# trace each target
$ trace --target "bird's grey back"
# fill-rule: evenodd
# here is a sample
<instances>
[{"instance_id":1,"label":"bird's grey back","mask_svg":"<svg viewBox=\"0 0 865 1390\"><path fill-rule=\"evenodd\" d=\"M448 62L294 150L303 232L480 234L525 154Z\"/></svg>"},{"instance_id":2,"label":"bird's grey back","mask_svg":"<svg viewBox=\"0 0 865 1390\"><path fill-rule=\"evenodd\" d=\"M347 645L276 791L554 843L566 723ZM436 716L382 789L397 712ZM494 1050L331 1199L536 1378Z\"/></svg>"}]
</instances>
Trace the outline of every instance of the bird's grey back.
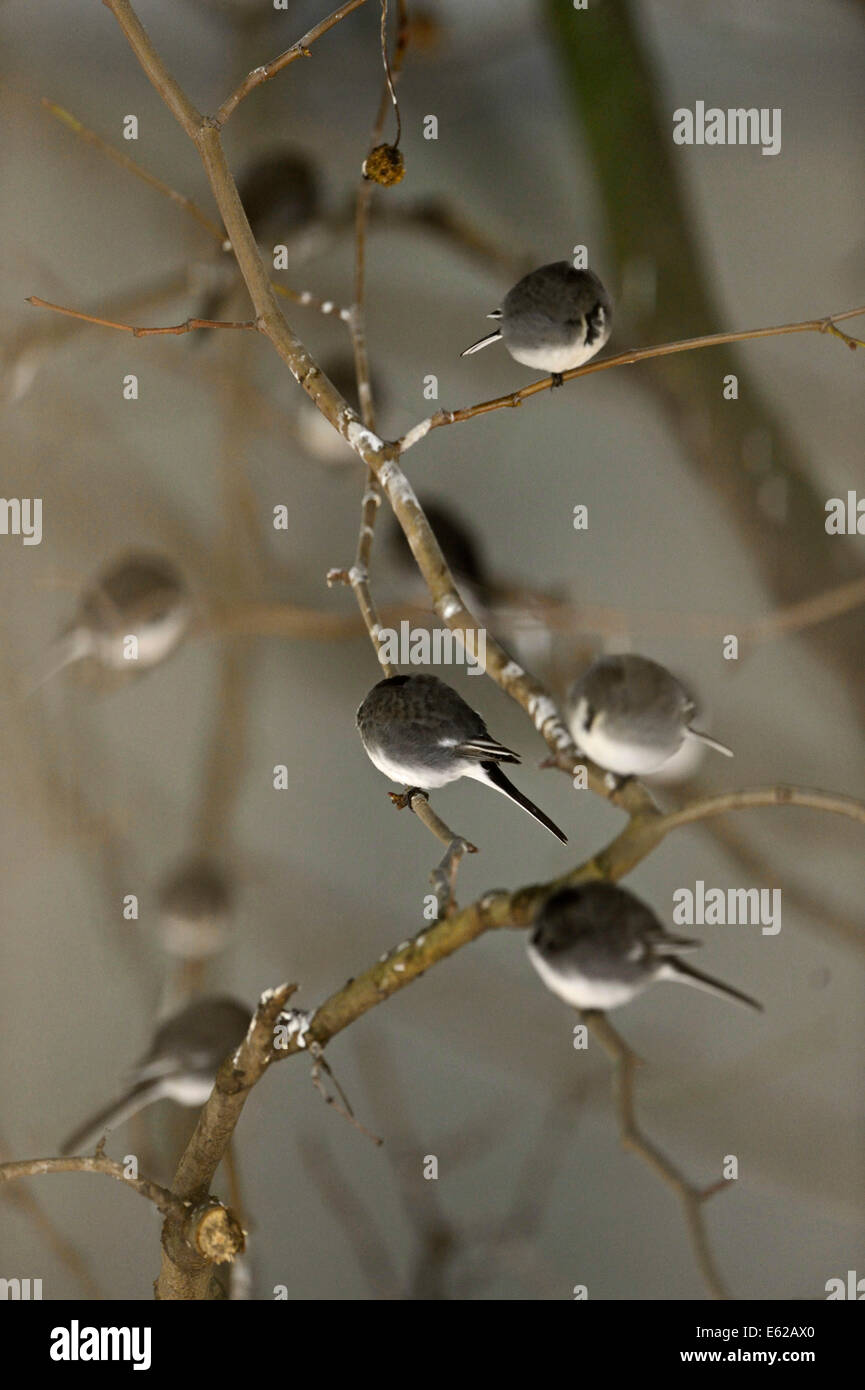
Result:
<instances>
[{"instance_id":1,"label":"bird's grey back","mask_svg":"<svg viewBox=\"0 0 865 1390\"><path fill-rule=\"evenodd\" d=\"M538 916L532 936L532 943L552 965L566 973L571 970L589 978L608 978L612 969L617 979L630 975L636 980L643 975L654 945L662 942L666 933L652 912L629 892L612 884L598 882L560 890L549 898Z\"/></svg>"},{"instance_id":2,"label":"bird's grey back","mask_svg":"<svg viewBox=\"0 0 865 1390\"><path fill-rule=\"evenodd\" d=\"M246 1036L252 1011L238 1001L228 996L205 996L195 999L165 1020L156 1033L151 1048L142 1060L142 1067L160 1057L172 1055L177 1057L184 1069L210 1071Z\"/></svg>"},{"instance_id":3,"label":"bird's grey back","mask_svg":"<svg viewBox=\"0 0 865 1390\"><path fill-rule=\"evenodd\" d=\"M88 625L109 629L123 625L122 619L133 613L152 622L170 612L187 597L187 590L181 575L172 562L163 556L142 554L125 557L107 569L83 595L80 606L80 616Z\"/></svg>"},{"instance_id":4,"label":"bird's grey back","mask_svg":"<svg viewBox=\"0 0 865 1390\"><path fill-rule=\"evenodd\" d=\"M505 341L517 346L533 347L542 343L554 346L560 338L562 345L569 342L585 317L598 303L602 306L608 319L611 312L610 300L600 280L590 270L576 270L567 260L544 266L524 277L508 293L503 301L502 332Z\"/></svg>"},{"instance_id":5,"label":"bird's grey back","mask_svg":"<svg viewBox=\"0 0 865 1390\"><path fill-rule=\"evenodd\" d=\"M684 723L693 708L692 702L681 684L663 667L648 659L626 654L601 657L572 686L569 698L572 705L584 697L593 710L603 709L609 725L614 725L619 720L627 721L629 727L637 731L642 727L649 730L663 724Z\"/></svg>"},{"instance_id":6,"label":"bird's grey back","mask_svg":"<svg viewBox=\"0 0 865 1390\"><path fill-rule=\"evenodd\" d=\"M357 724L364 742L385 727L395 740L403 734L403 741L411 748L419 737L427 743L439 732L460 740L488 735L484 721L449 685L432 675L394 676L377 684L362 703L357 713Z\"/></svg>"}]
</instances>

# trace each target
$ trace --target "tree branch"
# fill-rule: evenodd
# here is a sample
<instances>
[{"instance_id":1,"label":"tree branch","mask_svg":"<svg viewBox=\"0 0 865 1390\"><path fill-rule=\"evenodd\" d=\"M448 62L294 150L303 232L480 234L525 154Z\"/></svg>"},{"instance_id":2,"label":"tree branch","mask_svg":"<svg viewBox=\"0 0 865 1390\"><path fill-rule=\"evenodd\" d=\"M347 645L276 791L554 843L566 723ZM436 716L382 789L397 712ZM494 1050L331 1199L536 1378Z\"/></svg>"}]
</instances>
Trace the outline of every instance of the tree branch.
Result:
<instances>
[{"instance_id":1,"label":"tree branch","mask_svg":"<svg viewBox=\"0 0 865 1390\"><path fill-rule=\"evenodd\" d=\"M565 382L612 368L685 352L748 340L805 332L830 333L844 341L852 349L865 346L865 341L852 337L836 327L838 322L865 314L864 306L819 319L808 320L779 326L714 334L621 352L564 372L561 377ZM394 443L398 452L403 453L432 429L467 421L499 409L520 407L528 398L554 387L553 377L547 376L509 394L451 411L441 410L416 425Z\"/></svg>"},{"instance_id":2,"label":"tree branch","mask_svg":"<svg viewBox=\"0 0 865 1390\"><path fill-rule=\"evenodd\" d=\"M723 1188L723 1184L700 1189L691 1184L674 1164L643 1132L636 1117L634 1086L634 1073L641 1061L603 1013L585 1012L581 1015L587 1027L607 1053L613 1065L614 1092L623 1147L639 1156L676 1195L681 1204L696 1261L703 1279L712 1297L724 1301L728 1296L715 1263L703 1217L703 1207L708 1198Z\"/></svg>"},{"instance_id":3,"label":"tree branch","mask_svg":"<svg viewBox=\"0 0 865 1390\"><path fill-rule=\"evenodd\" d=\"M106 1157L101 1151L101 1145L93 1156L75 1156L22 1160L0 1164L0 1183L49 1173L78 1172L97 1173L109 1176L131 1188L150 1201L166 1216L173 1216L179 1223L185 1221L189 1211L188 1204L171 1192L146 1178L128 1176L122 1164Z\"/></svg>"},{"instance_id":4,"label":"tree branch","mask_svg":"<svg viewBox=\"0 0 865 1390\"><path fill-rule=\"evenodd\" d=\"M258 330L257 321L239 322L217 321L191 317L178 325L153 327L137 327L55 304L36 296L30 296L24 301L34 306L48 309L63 315L111 329L126 332L137 338L151 336L179 335L203 328Z\"/></svg>"},{"instance_id":5,"label":"tree branch","mask_svg":"<svg viewBox=\"0 0 865 1390\"><path fill-rule=\"evenodd\" d=\"M296 985L282 985L262 996L245 1038L233 1054L224 1061L217 1074L213 1091L202 1112L175 1174L172 1186L175 1196L185 1203L199 1204L203 1201L226 1150L250 1090L280 1053L274 1052L274 1027ZM155 1287L157 1299L196 1300L207 1298L211 1290L211 1255L202 1250L200 1242L193 1246L175 1212L165 1222L162 1239L163 1249L162 1268Z\"/></svg>"},{"instance_id":6,"label":"tree branch","mask_svg":"<svg viewBox=\"0 0 865 1390\"><path fill-rule=\"evenodd\" d=\"M242 100L257 87L268 81L298 58L311 56L309 50L315 41L353 11L364 4L367 0L349 0L306 33L303 37L273 60L249 73L240 85L222 104L213 119L218 128L223 128Z\"/></svg>"}]
</instances>

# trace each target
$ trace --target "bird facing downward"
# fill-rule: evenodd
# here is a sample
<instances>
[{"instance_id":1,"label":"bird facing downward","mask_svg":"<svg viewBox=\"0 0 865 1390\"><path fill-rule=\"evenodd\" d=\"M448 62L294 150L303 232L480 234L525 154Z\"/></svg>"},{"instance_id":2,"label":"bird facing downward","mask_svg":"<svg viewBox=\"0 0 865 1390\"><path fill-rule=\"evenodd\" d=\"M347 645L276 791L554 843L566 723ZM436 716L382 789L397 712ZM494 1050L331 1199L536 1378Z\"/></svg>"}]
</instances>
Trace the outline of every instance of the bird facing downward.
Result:
<instances>
[{"instance_id":1,"label":"bird facing downward","mask_svg":"<svg viewBox=\"0 0 865 1390\"><path fill-rule=\"evenodd\" d=\"M608 1010L628 1003L658 980L682 982L761 1010L762 1006L753 998L687 965L678 958L681 951L698 948L701 943L669 934L651 910L630 892L614 884L600 881L559 890L546 900L537 917L527 949L531 963L549 989L573 1007L583 1010Z\"/></svg>"},{"instance_id":2,"label":"bird facing downward","mask_svg":"<svg viewBox=\"0 0 865 1390\"><path fill-rule=\"evenodd\" d=\"M252 1012L233 998L209 996L195 999L167 1018L157 1030L147 1053L133 1070L127 1087L121 1095L74 1131L61 1146L61 1154L79 1151L94 1139L160 1099L167 1098L185 1106L196 1107L204 1105L212 1090L217 1070L224 1059L245 1037Z\"/></svg>"},{"instance_id":3,"label":"bird facing downward","mask_svg":"<svg viewBox=\"0 0 865 1390\"><path fill-rule=\"evenodd\" d=\"M604 769L620 776L645 776L657 771L676 753L686 739L695 739L728 756L734 756L729 748L690 726L695 713L695 704L678 680L660 664L640 656L628 654L602 656L573 684L568 693L565 713L574 741L585 754Z\"/></svg>"},{"instance_id":4,"label":"bird facing downward","mask_svg":"<svg viewBox=\"0 0 865 1390\"><path fill-rule=\"evenodd\" d=\"M612 303L601 281L592 271L575 269L567 260L544 265L524 276L506 295L501 307L487 316L500 321L500 327L465 350L461 355L468 356L501 339L510 354L517 362L552 374L555 385L562 385L562 373L582 365L597 353L609 339L612 322Z\"/></svg>"},{"instance_id":5,"label":"bird facing downward","mask_svg":"<svg viewBox=\"0 0 865 1390\"><path fill-rule=\"evenodd\" d=\"M510 782L499 766L500 762L520 763L520 757L491 737L482 718L448 685L433 675L399 675L383 680L373 687L357 711L357 727L367 753L374 765L393 781L412 789L429 790L439 788L464 776L478 780L508 796L565 844L567 836Z\"/></svg>"}]
</instances>

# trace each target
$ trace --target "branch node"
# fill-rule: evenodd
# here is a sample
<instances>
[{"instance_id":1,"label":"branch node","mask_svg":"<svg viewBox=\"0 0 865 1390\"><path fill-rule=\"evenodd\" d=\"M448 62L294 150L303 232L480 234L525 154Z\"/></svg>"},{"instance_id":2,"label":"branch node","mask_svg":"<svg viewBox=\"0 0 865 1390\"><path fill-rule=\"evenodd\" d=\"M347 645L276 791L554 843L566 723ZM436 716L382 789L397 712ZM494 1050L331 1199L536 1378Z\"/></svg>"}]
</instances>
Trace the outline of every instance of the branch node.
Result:
<instances>
[{"instance_id":1,"label":"branch node","mask_svg":"<svg viewBox=\"0 0 865 1390\"><path fill-rule=\"evenodd\" d=\"M193 1209L187 1220L187 1241L196 1251L211 1263L220 1264L230 1262L245 1249L245 1232L235 1216L221 1203L212 1199Z\"/></svg>"}]
</instances>

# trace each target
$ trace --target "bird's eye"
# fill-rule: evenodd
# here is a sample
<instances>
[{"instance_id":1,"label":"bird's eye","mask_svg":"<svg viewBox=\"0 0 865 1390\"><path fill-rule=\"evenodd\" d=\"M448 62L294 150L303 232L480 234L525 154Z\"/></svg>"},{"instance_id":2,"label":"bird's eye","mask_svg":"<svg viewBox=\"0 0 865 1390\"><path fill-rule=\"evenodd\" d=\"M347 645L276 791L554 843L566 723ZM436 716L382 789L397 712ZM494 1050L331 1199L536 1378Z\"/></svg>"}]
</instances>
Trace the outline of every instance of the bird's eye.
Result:
<instances>
[{"instance_id":1,"label":"bird's eye","mask_svg":"<svg viewBox=\"0 0 865 1390\"><path fill-rule=\"evenodd\" d=\"M596 709L587 703L584 710L583 727L586 732L590 731L596 716Z\"/></svg>"}]
</instances>

